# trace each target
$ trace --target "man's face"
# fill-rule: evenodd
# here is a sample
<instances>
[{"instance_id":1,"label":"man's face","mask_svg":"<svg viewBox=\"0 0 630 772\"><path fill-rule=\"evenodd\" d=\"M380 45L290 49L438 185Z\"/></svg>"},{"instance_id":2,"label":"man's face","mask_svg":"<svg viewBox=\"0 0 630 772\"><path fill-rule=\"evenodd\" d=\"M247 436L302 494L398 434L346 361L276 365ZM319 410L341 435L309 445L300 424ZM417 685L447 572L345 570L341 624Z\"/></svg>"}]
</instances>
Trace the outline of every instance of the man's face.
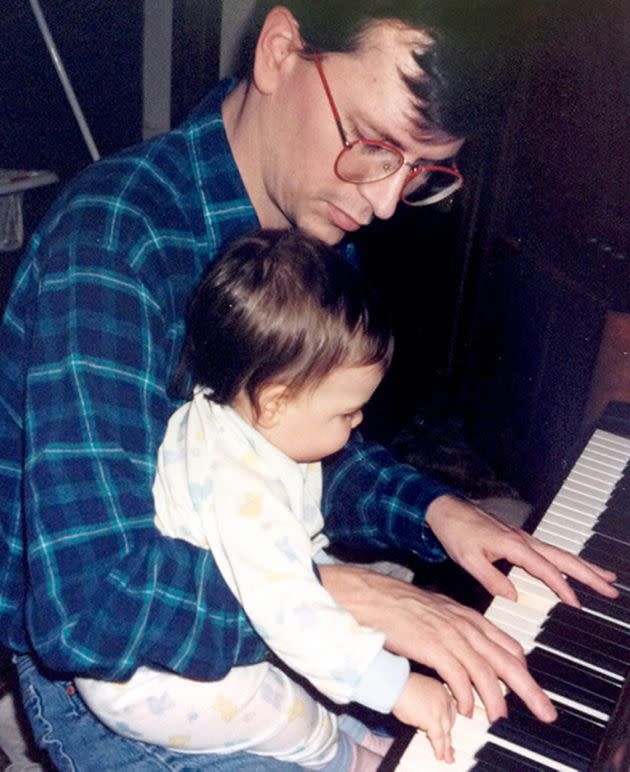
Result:
<instances>
[{"instance_id":1,"label":"man's face","mask_svg":"<svg viewBox=\"0 0 630 772\"><path fill-rule=\"evenodd\" d=\"M334 163L343 146L322 82L312 61L296 55L293 66L272 97L277 101L271 116L273 142L268 142L270 150L261 161L268 217L262 216L263 226L298 225L329 244L338 243L347 232L356 230L376 217L387 220L394 213L410 169L406 164L392 176L377 182L358 184L342 181L334 173ZM411 52L428 44L423 34L395 24L377 24L370 31L357 52L350 54L329 54L323 57L323 68L349 141L361 138L381 140L398 147L408 164L443 161L456 155L464 142L449 135L423 132L413 96L401 77L401 73L415 76L418 71Z\"/></svg>"}]
</instances>

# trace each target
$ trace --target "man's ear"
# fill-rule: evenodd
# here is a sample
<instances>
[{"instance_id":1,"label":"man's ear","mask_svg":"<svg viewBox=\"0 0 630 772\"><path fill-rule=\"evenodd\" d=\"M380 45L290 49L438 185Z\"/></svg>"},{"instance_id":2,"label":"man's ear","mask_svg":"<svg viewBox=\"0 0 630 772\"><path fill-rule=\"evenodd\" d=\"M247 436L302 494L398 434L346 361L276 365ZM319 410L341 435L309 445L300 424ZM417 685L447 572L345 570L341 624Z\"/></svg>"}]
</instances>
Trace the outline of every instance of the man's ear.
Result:
<instances>
[{"instance_id":1,"label":"man's ear","mask_svg":"<svg viewBox=\"0 0 630 772\"><path fill-rule=\"evenodd\" d=\"M290 56L300 52L304 47L304 43L300 34L298 22L289 10L281 6L276 6L267 14L258 38L255 53L253 73L253 80L258 89L264 93L271 93L276 88L285 65Z\"/></svg>"},{"instance_id":2,"label":"man's ear","mask_svg":"<svg viewBox=\"0 0 630 772\"><path fill-rule=\"evenodd\" d=\"M283 415L289 399L289 391L286 385L278 384L269 384L261 388L257 398L258 414L257 412L256 422L261 428L270 429L276 425Z\"/></svg>"}]
</instances>

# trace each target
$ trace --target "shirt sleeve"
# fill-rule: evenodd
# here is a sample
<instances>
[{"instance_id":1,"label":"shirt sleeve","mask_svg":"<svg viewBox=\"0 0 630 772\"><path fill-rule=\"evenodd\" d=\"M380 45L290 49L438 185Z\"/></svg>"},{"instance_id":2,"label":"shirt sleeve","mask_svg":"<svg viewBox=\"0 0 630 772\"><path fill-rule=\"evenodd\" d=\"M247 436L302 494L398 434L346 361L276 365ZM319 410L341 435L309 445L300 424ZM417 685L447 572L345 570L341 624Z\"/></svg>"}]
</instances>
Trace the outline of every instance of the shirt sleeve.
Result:
<instances>
[{"instance_id":1,"label":"shirt sleeve","mask_svg":"<svg viewBox=\"0 0 630 772\"><path fill-rule=\"evenodd\" d=\"M322 506L326 521L326 532L333 544L350 546L354 549L396 549L411 552L428 562L438 562L446 559L446 555L425 520L426 511L431 502L441 495L459 495L457 491L436 481L409 465L398 462L388 450L364 438L360 433L355 431L346 446L334 456L323 462L324 486Z\"/></svg>"},{"instance_id":2,"label":"shirt sleeve","mask_svg":"<svg viewBox=\"0 0 630 772\"><path fill-rule=\"evenodd\" d=\"M100 239L92 239L86 229L71 228L47 246L38 263L45 266L28 314L27 371L24 396L25 476L23 500L26 522L28 572L27 623L31 643L48 667L56 671L124 681L141 664L173 670L190 677L209 680L221 678L234 663L244 664L264 660L267 650L228 589L209 552L156 532L152 488L158 446L173 406L166 393L166 382L179 356L167 310L169 286L163 281L164 295L147 286L125 254L114 208L96 231ZM127 232L142 226L127 223ZM138 265L148 256L138 252Z\"/></svg>"}]
</instances>

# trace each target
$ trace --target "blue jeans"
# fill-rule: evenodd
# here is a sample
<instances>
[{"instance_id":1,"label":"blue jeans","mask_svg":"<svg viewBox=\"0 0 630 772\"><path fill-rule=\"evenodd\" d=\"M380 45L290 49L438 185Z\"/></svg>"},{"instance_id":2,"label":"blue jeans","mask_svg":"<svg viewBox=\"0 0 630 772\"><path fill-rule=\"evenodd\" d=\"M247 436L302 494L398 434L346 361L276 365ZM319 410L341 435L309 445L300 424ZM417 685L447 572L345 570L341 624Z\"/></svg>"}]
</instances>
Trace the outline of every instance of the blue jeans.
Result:
<instances>
[{"instance_id":1,"label":"blue jeans","mask_svg":"<svg viewBox=\"0 0 630 772\"><path fill-rule=\"evenodd\" d=\"M302 768L295 764L280 762L273 759L242 752L227 756L214 754L198 755L172 752L162 747L143 743L120 736L107 729L86 707L70 681L53 681L43 676L30 656L20 655L16 660L24 705L38 745L47 752L58 772L111 772L122 770L133 772L150 772L154 770L173 772L191 772L199 770L219 770L223 772L296 772Z\"/></svg>"}]
</instances>

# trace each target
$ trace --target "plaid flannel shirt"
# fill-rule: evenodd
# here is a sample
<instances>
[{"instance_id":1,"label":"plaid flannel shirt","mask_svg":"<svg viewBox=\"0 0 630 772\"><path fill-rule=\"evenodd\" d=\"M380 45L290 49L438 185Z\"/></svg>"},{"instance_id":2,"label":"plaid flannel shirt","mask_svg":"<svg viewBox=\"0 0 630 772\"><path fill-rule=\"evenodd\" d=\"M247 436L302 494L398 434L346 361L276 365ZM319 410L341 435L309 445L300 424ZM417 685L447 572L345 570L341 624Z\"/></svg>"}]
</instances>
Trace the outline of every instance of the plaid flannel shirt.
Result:
<instances>
[{"instance_id":1,"label":"plaid flannel shirt","mask_svg":"<svg viewBox=\"0 0 630 772\"><path fill-rule=\"evenodd\" d=\"M213 90L180 128L90 166L70 184L37 230L16 280L0 332L0 641L18 652L35 651L53 671L124 680L141 664L170 669L195 678L218 679L234 666L263 660L267 652L224 582L208 551L161 535L155 528L152 489L158 447L176 402L167 395L167 385L177 365L183 338L185 303L204 269L226 242L258 227L258 220L235 165L221 119L221 103L234 83L225 81ZM414 471L396 464L387 452L358 438L327 467L326 507L331 513L326 533L357 546L369 543L410 548L430 560L444 556L423 520L424 507L445 489Z\"/></svg>"}]
</instances>

